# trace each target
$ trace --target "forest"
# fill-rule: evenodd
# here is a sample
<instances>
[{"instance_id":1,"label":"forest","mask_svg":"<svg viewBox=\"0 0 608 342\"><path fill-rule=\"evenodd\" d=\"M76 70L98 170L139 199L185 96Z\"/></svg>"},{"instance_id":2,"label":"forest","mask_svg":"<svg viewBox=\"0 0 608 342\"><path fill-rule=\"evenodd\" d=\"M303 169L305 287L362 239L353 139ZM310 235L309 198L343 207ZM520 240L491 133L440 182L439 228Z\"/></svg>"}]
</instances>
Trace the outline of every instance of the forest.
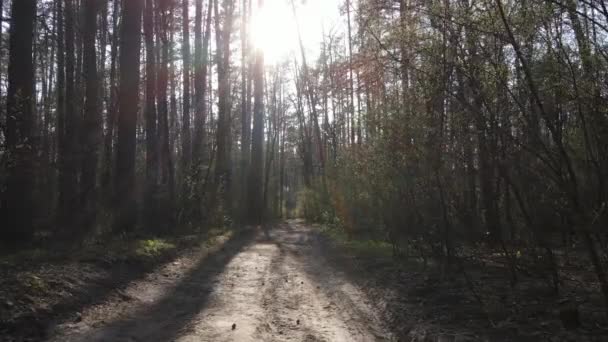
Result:
<instances>
[{"instance_id":1,"label":"forest","mask_svg":"<svg viewBox=\"0 0 608 342\"><path fill-rule=\"evenodd\" d=\"M608 341L608 4L605 0L0 0L0 341Z\"/></svg>"}]
</instances>

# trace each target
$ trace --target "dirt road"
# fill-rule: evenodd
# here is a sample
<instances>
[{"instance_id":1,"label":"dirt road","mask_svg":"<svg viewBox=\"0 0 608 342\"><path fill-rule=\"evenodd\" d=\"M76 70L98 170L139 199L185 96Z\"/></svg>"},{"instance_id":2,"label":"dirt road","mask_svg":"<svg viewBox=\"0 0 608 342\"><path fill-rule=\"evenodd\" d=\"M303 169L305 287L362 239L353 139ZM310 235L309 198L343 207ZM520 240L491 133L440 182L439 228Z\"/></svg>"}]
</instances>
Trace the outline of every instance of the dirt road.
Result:
<instances>
[{"instance_id":1,"label":"dirt road","mask_svg":"<svg viewBox=\"0 0 608 342\"><path fill-rule=\"evenodd\" d=\"M328 263L318 237L312 229L298 220L279 225L268 231L258 230L230 239L216 254L204 256L194 251L165 266L142 281L132 284L107 302L87 309L70 322L58 325L52 333L52 341L239 341L388 341L392 339L383 326L369 298L340 272Z\"/></svg>"}]
</instances>

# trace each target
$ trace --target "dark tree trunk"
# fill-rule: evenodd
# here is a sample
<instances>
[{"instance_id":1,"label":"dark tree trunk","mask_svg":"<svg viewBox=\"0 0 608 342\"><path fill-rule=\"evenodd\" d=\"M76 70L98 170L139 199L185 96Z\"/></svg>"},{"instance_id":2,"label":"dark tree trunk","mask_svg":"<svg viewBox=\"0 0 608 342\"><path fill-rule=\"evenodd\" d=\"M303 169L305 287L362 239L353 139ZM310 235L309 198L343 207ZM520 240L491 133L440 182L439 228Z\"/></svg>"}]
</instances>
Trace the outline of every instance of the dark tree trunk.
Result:
<instances>
[{"instance_id":1,"label":"dark tree trunk","mask_svg":"<svg viewBox=\"0 0 608 342\"><path fill-rule=\"evenodd\" d=\"M207 101L208 83L207 81L209 72L209 46L211 34L211 27L213 8L213 1L209 1L208 10L205 26L205 30L203 38L202 49L200 59L200 64L197 63L197 74L200 78L196 83L199 88L196 92L197 96L197 121L195 121L195 141L194 145L196 158L201 162L206 160L206 154L205 150L207 138L206 129L207 114L209 106Z\"/></svg>"},{"instance_id":2,"label":"dark tree trunk","mask_svg":"<svg viewBox=\"0 0 608 342\"><path fill-rule=\"evenodd\" d=\"M97 202L97 172L99 148L102 139L101 124L101 118L99 108L99 82L97 68L96 42L97 24L98 0L89 0L84 3L84 63L85 93L86 97L85 104L85 114L83 132L84 141L83 139L82 180L81 197L84 208L85 222L85 227L89 226L94 222Z\"/></svg>"},{"instance_id":3,"label":"dark tree trunk","mask_svg":"<svg viewBox=\"0 0 608 342\"><path fill-rule=\"evenodd\" d=\"M247 198L248 194L247 179L249 171L248 169L251 155L251 87L250 82L253 62L250 56L250 47L249 30L250 13L248 10L251 4L250 0L242 0L241 27L241 48L242 50L241 81L241 147L240 165L241 171L240 180L242 189L241 194L242 198ZM241 219L247 219L248 211L247 201L243 201L240 210Z\"/></svg>"},{"instance_id":4,"label":"dark tree trunk","mask_svg":"<svg viewBox=\"0 0 608 342\"><path fill-rule=\"evenodd\" d=\"M167 59L169 67L169 92L170 90L168 125L168 150L167 159L168 194L168 199L169 203L168 208L169 212L173 213L173 205L175 198L175 163L177 156L175 152L178 147L176 145L178 138L180 129L178 126L178 110L177 97L176 93L177 89L177 81L176 68L174 54L174 50L171 43L175 41L174 36L175 32L174 25L175 18L174 13L175 3L169 3L170 9L168 16L168 24L167 28L169 32L169 39L167 43ZM171 213L170 217L173 218Z\"/></svg>"},{"instance_id":5,"label":"dark tree trunk","mask_svg":"<svg viewBox=\"0 0 608 342\"><path fill-rule=\"evenodd\" d=\"M56 94L57 98L56 111L56 129L57 151L58 173L58 214L56 218L59 223L64 219L63 214L65 210L66 201L64 189L68 186L69 181L65 172L67 159L65 141L65 110L66 106L65 91L66 82L65 65L65 52L64 29L64 0L57 0L57 75Z\"/></svg>"},{"instance_id":6,"label":"dark tree trunk","mask_svg":"<svg viewBox=\"0 0 608 342\"><path fill-rule=\"evenodd\" d=\"M170 18L173 14L173 5L165 1L159 1L157 7L157 34L160 38L161 46L160 64L157 77L158 125L159 155L160 175L160 181L163 192L163 200L164 205L162 223L169 223L171 220L171 214L174 195L173 160L171 145L171 135L169 121L168 85L169 81L170 45L169 28Z\"/></svg>"},{"instance_id":7,"label":"dark tree trunk","mask_svg":"<svg viewBox=\"0 0 608 342\"><path fill-rule=\"evenodd\" d=\"M136 130L139 93L139 70L141 37L140 33L143 5L143 0L129 0L123 2L120 48L120 84L118 98L119 103L118 118L118 137L116 151L115 189L116 194L115 229L122 231L132 231L136 223L135 174L135 164Z\"/></svg>"},{"instance_id":8,"label":"dark tree trunk","mask_svg":"<svg viewBox=\"0 0 608 342\"><path fill-rule=\"evenodd\" d=\"M146 0L144 16L144 29L146 56L146 92L145 115L146 139L146 188L144 198L144 216L146 220L146 227L152 228L156 221L155 214L157 211L156 190L158 182L158 159L157 126L156 91L156 51L154 43L154 0Z\"/></svg>"},{"instance_id":9,"label":"dark tree trunk","mask_svg":"<svg viewBox=\"0 0 608 342\"><path fill-rule=\"evenodd\" d=\"M3 42L4 41L0 40L0 80L3 79L3 71L4 51L4 47ZM3 14L4 4L4 0L0 0L0 17L2 17L4 13ZM0 107L0 122L5 122L3 114L4 114L4 110L5 108ZM4 36L3 35L3 25L0 25L0 37ZM2 90L0 87L0 98L2 98ZM58 8L58 3L56 8L58 14L59 13ZM59 3L61 1L56 1ZM2 132L3 134L6 132Z\"/></svg>"},{"instance_id":10,"label":"dark tree trunk","mask_svg":"<svg viewBox=\"0 0 608 342\"><path fill-rule=\"evenodd\" d=\"M61 168L60 172L63 176L61 181L59 209L60 221L66 229L72 228L72 211L78 209L78 198L77 194L78 184L77 159L77 127L78 119L75 107L75 55L74 44L75 36L74 32L75 28L75 10L73 0L66 0L65 3L65 101L65 114L63 142L64 147Z\"/></svg>"},{"instance_id":11,"label":"dark tree trunk","mask_svg":"<svg viewBox=\"0 0 608 342\"><path fill-rule=\"evenodd\" d=\"M192 146L192 156L195 167L198 167L201 160L203 127L202 123L204 114L203 112L204 92L203 90L206 82L203 78L203 53L202 49L203 41L203 33L202 29L203 15L203 0L195 0L194 51L194 119L193 117L194 126Z\"/></svg>"},{"instance_id":12,"label":"dark tree trunk","mask_svg":"<svg viewBox=\"0 0 608 342\"><path fill-rule=\"evenodd\" d=\"M355 115L354 90L353 60L352 59L352 45L351 22L351 9L350 0L346 0L347 24L349 64L349 85L350 107L349 113L350 117L350 140L351 144L355 144L355 125L354 121Z\"/></svg>"},{"instance_id":13,"label":"dark tree trunk","mask_svg":"<svg viewBox=\"0 0 608 342\"><path fill-rule=\"evenodd\" d=\"M53 43L53 39L56 35L57 21L57 5L55 1L52 8L53 10L53 25L52 29L47 29L45 33L43 53L40 54L41 58L40 66L42 74L42 112L44 116L42 124L42 130L40 170L44 170L40 175L40 189L41 193L39 197L44 200L44 204L45 215L53 210L52 206L54 202L54 192L52 180L55 175L52 165L54 158L54 141L52 138L52 106L54 99L53 85L55 74L55 66L56 44Z\"/></svg>"},{"instance_id":14,"label":"dark tree trunk","mask_svg":"<svg viewBox=\"0 0 608 342\"><path fill-rule=\"evenodd\" d=\"M7 105L6 142L8 154L11 161L9 166L3 208L5 214L3 220L3 236L10 240L28 239L33 233L34 216L35 212L33 195L35 178L34 151L34 127L35 123L34 104L34 77L33 44L34 23L36 12L36 0L21 0L12 2L12 13L10 23Z\"/></svg>"},{"instance_id":15,"label":"dark tree trunk","mask_svg":"<svg viewBox=\"0 0 608 342\"><path fill-rule=\"evenodd\" d=\"M120 0L115 0L114 3L112 17L113 17L112 26L112 38L110 58L109 95L106 123L106 130L104 138L104 161L102 178L101 182L102 186L105 190L105 201L110 202L113 197L112 171L113 159L114 127L115 128L117 112L117 95L116 76L117 62L119 39L119 27L118 25L120 8L119 3Z\"/></svg>"},{"instance_id":16,"label":"dark tree trunk","mask_svg":"<svg viewBox=\"0 0 608 342\"><path fill-rule=\"evenodd\" d=\"M183 0L182 5L182 32L183 38L182 47L183 69L183 81L182 134L182 179L186 176L189 170L192 156L191 142L190 102L190 41L189 0Z\"/></svg>"},{"instance_id":17,"label":"dark tree trunk","mask_svg":"<svg viewBox=\"0 0 608 342\"><path fill-rule=\"evenodd\" d=\"M222 205L225 210L231 210L231 203L230 199L231 191L230 141L231 137L230 100L230 42L232 23L233 5L232 1L224 1L224 10L225 20L221 31L219 23L219 10L217 0L215 0L214 8L216 20L215 24L216 28L216 43L218 54L217 60L218 88L218 122L216 134L217 136L217 159L215 173L215 183L221 193L222 201Z\"/></svg>"},{"instance_id":18,"label":"dark tree trunk","mask_svg":"<svg viewBox=\"0 0 608 342\"><path fill-rule=\"evenodd\" d=\"M279 178L278 201L278 212L279 218L284 218L284 203L283 205L284 199L285 170L286 159L285 156L286 152L285 151L286 129L285 129L287 125L285 124L284 115L281 120L281 125L280 132L281 130L279 157Z\"/></svg>"},{"instance_id":19,"label":"dark tree trunk","mask_svg":"<svg viewBox=\"0 0 608 342\"><path fill-rule=\"evenodd\" d=\"M249 195L248 199L249 205L249 218L252 223L259 224L262 222L264 209L263 196L264 149L264 55L262 49L258 48L255 52L255 63L253 71L254 93L253 127L252 134L252 138L251 161L249 169L249 180L248 184L249 190ZM262 8L263 4L263 0L258 0L258 8Z\"/></svg>"}]
</instances>

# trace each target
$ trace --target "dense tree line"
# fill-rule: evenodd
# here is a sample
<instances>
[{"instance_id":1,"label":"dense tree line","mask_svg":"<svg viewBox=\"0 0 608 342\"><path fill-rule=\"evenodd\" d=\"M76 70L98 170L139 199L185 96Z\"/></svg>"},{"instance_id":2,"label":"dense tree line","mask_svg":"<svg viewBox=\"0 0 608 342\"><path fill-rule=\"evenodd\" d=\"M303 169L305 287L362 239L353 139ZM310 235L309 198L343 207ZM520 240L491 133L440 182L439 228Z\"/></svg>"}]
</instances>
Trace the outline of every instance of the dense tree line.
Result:
<instances>
[{"instance_id":1,"label":"dense tree line","mask_svg":"<svg viewBox=\"0 0 608 342\"><path fill-rule=\"evenodd\" d=\"M252 48L248 33L253 9L264 4L249 1L157 0L115 1L87 0L4 1L1 12L10 20L8 32L3 32L10 46L3 46L3 87L7 92L2 108L2 207L3 237L9 240L31 240L40 230L68 237L139 230L168 233L175 224L201 227L228 221L260 222L264 216L262 194L268 197L268 182L278 183L278 148L279 130L284 153L285 107L277 95L284 79L276 76L273 97L267 100L274 106L271 116L266 117L264 104L265 68L262 50ZM273 141L272 157L264 157L265 140ZM239 39L242 43L240 60L234 56L233 50ZM256 199L250 208L245 201L233 201L235 197ZM279 185L271 185L275 203L279 196ZM266 120L272 120L273 133L264 129ZM234 78L242 72L240 89ZM263 174L264 164L273 174ZM242 27L240 36L236 34L238 22ZM249 173L250 159L256 166Z\"/></svg>"},{"instance_id":2,"label":"dense tree line","mask_svg":"<svg viewBox=\"0 0 608 342\"><path fill-rule=\"evenodd\" d=\"M584 251L608 304L606 213L608 118L608 11L604 1L544 0L514 1L499 0L429 1L403 0L398 1L362 0L343 3L348 29L345 35L328 35L313 73L302 66L300 91L309 92L310 122L304 138L312 148L306 150L315 165L304 167L316 181L306 203L307 216L316 220L337 220L350 234L367 233L392 242L396 254L440 256L445 263L458 263L467 248L480 243L503 254L513 283L517 282L519 254L532 255L543 267L555 291L560 290L560 265L568 262L569 251ZM315 106L326 116L320 137L309 133L317 129Z\"/></svg>"},{"instance_id":3,"label":"dense tree line","mask_svg":"<svg viewBox=\"0 0 608 342\"><path fill-rule=\"evenodd\" d=\"M264 51L250 42L252 16L262 0L18 0L0 2L8 30L0 32L1 121L2 240L30 240L43 231L66 237L140 231L170 233L178 226L205 227L235 222L256 224L289 214L301 214L312 220L335 223L352 235L363 234L391 242L397 255L438 255L446 264L457 263L466 246L481 244L504 255L512 283L518 278L518 255L523 249L542 263L556 292L560 285L560 258L568 258L568 251L584 251L608 303L606 208L608 165L608 7L603 0L344 0L342 7L345 30L324 32L320 54L311 55L298 35L299 48L292 59L276 65L265 64ZM299 2L288 0L297 23Z\"/></svg>"}]
</instances>

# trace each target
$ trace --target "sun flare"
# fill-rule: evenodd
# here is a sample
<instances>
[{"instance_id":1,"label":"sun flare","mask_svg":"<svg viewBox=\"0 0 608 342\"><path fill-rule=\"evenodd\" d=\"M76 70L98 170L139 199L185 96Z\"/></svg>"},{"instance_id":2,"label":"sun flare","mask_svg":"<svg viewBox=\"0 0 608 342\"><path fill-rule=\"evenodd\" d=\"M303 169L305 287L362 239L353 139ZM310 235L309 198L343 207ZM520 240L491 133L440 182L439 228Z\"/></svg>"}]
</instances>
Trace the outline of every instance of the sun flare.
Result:
<instances>
[{"instance_id":1,"label":"sun flare","mask_svg":"<svg viewBox=\"0 0 608 342\"><path fill-rule=\"evenodd\" d=\"M265 0L262 8L254 8L251 26L251 37L254 47L261 48L264 53L266 64L275 64L286 59L292 58L293 55L299 56L298 25L304 47L313 54L318 53L320 44L323 38L323 25L335 26L338 16L338 0L320 0L296 1L297 22L294 16L291 0Z\"/></svg>"},{"instance_id":2,"label":"sun flare","mask_svg":"<svg viewBox=\"0 0 608 342\"><path fill-rule=\"evenodd\" d=\"M275 64L289 56L296 46L297 34L293 13L285 0L266 0L263 7L254 10L251 26L252 28L251 36L254 48L261 48L264 53L265 62L268 64Z\"/></svg>"}]
</instances>

